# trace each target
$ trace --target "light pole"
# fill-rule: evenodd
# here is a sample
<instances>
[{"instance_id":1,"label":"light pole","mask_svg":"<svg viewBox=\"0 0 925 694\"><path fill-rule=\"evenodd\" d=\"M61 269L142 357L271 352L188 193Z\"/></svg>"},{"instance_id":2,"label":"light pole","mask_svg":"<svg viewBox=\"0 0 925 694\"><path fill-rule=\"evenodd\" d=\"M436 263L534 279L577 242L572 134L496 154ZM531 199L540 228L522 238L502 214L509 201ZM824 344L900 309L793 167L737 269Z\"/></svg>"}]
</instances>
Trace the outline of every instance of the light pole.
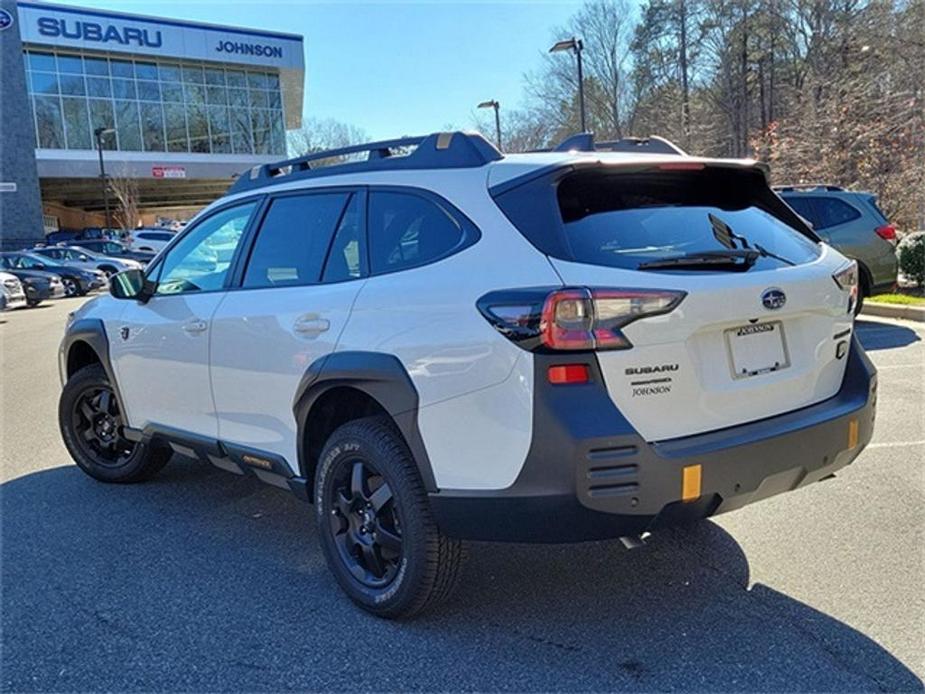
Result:
<instances>
[{"instance_id":1,"label":"light pole","mask_svg":"<svg viewBox=\"0 0 925 694\"><path fill-rule=\"evenodd\" d=\"M103 144L102 139L104 135L108 135L115 132L113 128L99 127L94 130L97 145L100 171L100 177L104 203L106 226L107 231L112 227L108 195L108 186L104 167L103 152Z\"/></svg>"},{"instance_id":2,"label":"light pole","mask_svg":"<svg viewBox=\"0 0 925 694\"><path fill-rule=\"evenodd\" d=\"M583 40L572 36L572 38L556 42L549 50L550 53L564 51L573 51L577 57L578 83L580 118L581 131L586 133L585 103L584 98L582 60Z\"/></svg>"},{"instance_id":3,"label":"light pole","mask_svg":"<svg viewBox=\"0 0 925 694\"><path fill-rule=\"evenodd\" d=\"M493 108L494 112L496 129L496 138L498 149L502 151L502 143L499 112L500 106L499 102L496 100L488 100L490 101L485 101L478 104L477 108Z\"/></svg>"}]
</instances>

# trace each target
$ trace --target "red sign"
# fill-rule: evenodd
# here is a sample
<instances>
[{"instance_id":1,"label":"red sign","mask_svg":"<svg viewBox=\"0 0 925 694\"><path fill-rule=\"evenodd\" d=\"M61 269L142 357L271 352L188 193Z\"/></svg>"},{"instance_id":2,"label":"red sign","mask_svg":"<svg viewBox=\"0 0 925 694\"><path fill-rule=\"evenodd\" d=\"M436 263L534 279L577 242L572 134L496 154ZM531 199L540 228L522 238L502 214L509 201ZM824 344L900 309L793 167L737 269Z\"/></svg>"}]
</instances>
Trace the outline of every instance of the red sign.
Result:
<instances>
[{"instance_id":1,"label":"red sign","mask_svg":"<svg viewBox=\"0 0 925 694\"><path fill-rule=\"evenodd\" d=\"M186 172L185 167L179 166L152 166L152 176L156 178L186 178Z\"/></svg>"}]
</instances>

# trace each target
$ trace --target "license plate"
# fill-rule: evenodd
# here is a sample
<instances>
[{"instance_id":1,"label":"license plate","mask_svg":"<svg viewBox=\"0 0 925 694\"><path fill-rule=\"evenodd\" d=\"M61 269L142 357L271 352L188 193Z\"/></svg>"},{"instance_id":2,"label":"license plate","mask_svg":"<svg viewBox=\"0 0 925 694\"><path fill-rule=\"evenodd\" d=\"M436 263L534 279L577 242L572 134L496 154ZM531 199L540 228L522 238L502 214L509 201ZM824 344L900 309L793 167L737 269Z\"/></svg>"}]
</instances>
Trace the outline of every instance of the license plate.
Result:
<instances>
[{"instance_id":1,"label":"license plate","mask_svg":"<svg viewBox=\"0 0 925 694\"><path fill-rule=\"evenodd\" d=\"M790 363L782 322L769 322L752 324L729 329L724 332L728 349L732 374L735 379L747 378L776 371L789 367Z\"/></svg>"}]
</instances>

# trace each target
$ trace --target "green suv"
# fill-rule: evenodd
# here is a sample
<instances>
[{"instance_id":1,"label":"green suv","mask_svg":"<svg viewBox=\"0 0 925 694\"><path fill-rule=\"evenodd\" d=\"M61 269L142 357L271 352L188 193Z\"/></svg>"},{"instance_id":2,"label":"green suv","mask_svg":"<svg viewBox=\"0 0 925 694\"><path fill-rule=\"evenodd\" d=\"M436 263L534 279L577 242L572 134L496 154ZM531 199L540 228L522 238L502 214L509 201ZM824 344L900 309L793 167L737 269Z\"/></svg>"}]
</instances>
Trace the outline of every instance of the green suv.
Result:
<instances>
[{"instance_id":1,"label":"green suv","mask_svg":"<svg viewBox=\"0 0 925 694\"><path fill-rule=\"evenodd\" d=\"M808 185L774 187L776 191L790 207L811 223L819 236L846 256L857 261L860 269L860 293L857 308L858 313L864 297L891 291L897 283L898 264L895 249L896 231L876 204L876 196L868 192L847 191L838 186L814 184Z\"/></svg>"}]
</instances>

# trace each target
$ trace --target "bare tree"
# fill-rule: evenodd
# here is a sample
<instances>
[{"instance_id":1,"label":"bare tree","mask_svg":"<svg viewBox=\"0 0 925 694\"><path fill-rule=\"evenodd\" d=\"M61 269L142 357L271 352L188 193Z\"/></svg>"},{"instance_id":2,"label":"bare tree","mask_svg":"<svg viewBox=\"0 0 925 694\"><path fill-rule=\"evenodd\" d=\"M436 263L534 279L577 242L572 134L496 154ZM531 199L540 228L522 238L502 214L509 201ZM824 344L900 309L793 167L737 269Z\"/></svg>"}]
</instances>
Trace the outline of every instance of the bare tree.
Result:
<instances>
[{"instance_id":1,"label":"bare tree","mask_svg":"<svg viewBox=\"0 0 925 694\"><path fill-rule=\"evenodd\" d=\"M117 204L115 215L116 223L123 229L133 230L139 225L140 217L139 210L140 198L137 180L130 175L125 167L118 175L109 178L109 187L115 197Z\"/></svg>"},{"instance_id":2,"label":"bare tree","mask_svg":"<svg viewBox=\"0 0 925 694\"><path fill-rule=\"evenodd\" d=\"M302 128L287 134L289 155L293 157L368 142L370 139L367 133L358 127L332 119L320 119L310 118L305 121ZM332 158L332 162L344 160L344 157Z\"/></svg>"}]
</instances>

